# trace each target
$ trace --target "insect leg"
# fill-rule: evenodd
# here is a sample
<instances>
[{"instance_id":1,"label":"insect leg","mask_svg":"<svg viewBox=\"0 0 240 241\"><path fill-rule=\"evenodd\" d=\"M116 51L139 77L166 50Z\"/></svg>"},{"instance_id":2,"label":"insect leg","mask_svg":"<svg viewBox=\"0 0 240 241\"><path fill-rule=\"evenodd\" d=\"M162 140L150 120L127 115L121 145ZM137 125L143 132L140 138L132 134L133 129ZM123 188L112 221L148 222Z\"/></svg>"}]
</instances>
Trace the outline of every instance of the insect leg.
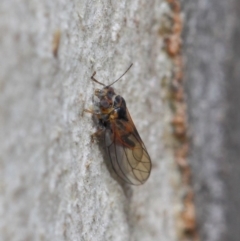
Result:
<instances>
[{"instance_id":1,"label":"insect leg","mask_svg":"<svg viewBox=\"0 0 240 241\"><path fill-rule=\"evenodd\" d=\"M84 109L82 113L83 115L84 112L89 113L98 118L96 119L99 119L99 113L91 109Z\"/></svg>"},{"instance_id":2,"label":"insect leg","mask_svg":"<svg viewBox=\"0 0 240 241\"><path fill-rule=\"evenodd\" d=\"M83 112L86 112L94 115L95 114L96 114L93 110L85 109L84 108Z\"/></svg>"},{"instance_id":3,"label":"insect leg","mask_svg":"<svg viewBox=\"0 0 240 241\"><path fill-rule=\"evenodd\" d=\"M94 138L99 137L101 136L105 129L106 128L99 128L96 132L91 135L91 142L93 143L94 142Z\"/></svg>"}]
</instances>

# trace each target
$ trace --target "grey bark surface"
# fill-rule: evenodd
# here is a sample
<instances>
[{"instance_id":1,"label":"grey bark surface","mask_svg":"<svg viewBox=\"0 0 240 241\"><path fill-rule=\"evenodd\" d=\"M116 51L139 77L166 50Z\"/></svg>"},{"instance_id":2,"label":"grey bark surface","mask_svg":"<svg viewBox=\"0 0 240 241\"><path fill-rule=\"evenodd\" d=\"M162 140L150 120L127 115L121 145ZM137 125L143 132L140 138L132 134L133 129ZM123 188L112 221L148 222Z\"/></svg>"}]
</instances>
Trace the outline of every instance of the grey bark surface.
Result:
<instances>
[{"instance_id":1,"label":"grey bark surface","mask_svg":"<svg viewBox=\"0 0 240 241\"><path fill-rule=\"evenodd\" d=\"M171 78L172 66L171 61L163 49L163 40L158 32L165 17L169 12L168 6L164 1L158 0L148 2L142 1L85 1L79 0L65 1L34 0L30 1L2 0L0 4L0 159L0 240L6 241L47 240L89 240L103 241L150 240L172 241L177 240L176 215L181 206L177 188L179 184L178 173L174 164L173 151L169 140L171 112L168 103L164 98L166 90L162 87L162 80ZM89 114L83 114L83 109L90 107L93 91L98 85L90 80L93 71L97 71L96 79L107 84L114 80L124 72L132 61L135 65L115 86L126 101L133 119L147 147L152 159L153 165L151 176L145 185L141 186L122 188L116 180L112 178L107 168L99 146L95 143L91 143L90 136L96 129ZM61 33L57 59L53 55L52 42L57 32Z\"/></svg>"},{"instance_id":2,"label":"grey bark surface","mask_svg":"<svg viewBox=\"0 0 240 241\"><path fill-rule=\"evenodd\" d=\"M193 170L193 181L195 189L195 196L198 224L200 231L201 240L208 241L235 241L239 240L240 234L240 216L239 212L240 204L240 194L239 190L240 178L240 164L239 160L240 154L240 114L239 109L240 97L240 54L239 41L240 37L239 22L240 6L237 0L226 1L222 0L206 1L190 0L182 0L183 8L185 15L185 27L183 39L184 46L186 87L188 94L188 99L189 121L191 130L192 142L191 155L190 159Z\"/></svg>"}]
</instances>

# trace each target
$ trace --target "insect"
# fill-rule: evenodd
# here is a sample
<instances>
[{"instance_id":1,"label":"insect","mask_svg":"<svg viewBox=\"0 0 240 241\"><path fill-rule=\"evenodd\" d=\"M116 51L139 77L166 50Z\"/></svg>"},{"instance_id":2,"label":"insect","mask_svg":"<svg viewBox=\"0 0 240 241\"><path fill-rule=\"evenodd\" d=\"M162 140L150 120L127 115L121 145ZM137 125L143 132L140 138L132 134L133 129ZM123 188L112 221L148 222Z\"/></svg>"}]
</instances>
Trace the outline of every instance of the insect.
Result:
<instances>
[{"instance_id":1,"label":"insect","mask_svg":"<svg viewBox=\"0 0 240 241\"><path fill-rule=\"evenodd\" d=\"M102 89L96 89L94 94L98 100L94 102L94 106L92 110L83 110L86 112L93 114L96 118L98 122L98 130L91 136L93 141L94 137L103 137L108 157L109 157L112 167L115 172L121 179L130 184L137 185L143 184L149 177L151 170L151 159L141 138L134 124L127 108L126 103L123 97L116 94L114 88L110 87L125 75L127 71L131 68L132 64L129 67L119 78L109 85L105 85L97 80L95 78L96 72L94 72L91 78L94 82L104 86Z\"/></svg>"}]
</instances>

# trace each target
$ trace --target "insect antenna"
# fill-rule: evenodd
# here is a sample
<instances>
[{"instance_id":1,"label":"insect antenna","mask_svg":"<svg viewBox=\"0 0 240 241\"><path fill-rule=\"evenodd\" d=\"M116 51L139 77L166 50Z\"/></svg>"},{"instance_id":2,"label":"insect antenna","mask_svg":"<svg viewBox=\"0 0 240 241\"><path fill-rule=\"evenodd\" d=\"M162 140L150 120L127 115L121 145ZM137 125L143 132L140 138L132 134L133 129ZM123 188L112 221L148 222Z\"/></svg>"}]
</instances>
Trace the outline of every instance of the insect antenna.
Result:
<instances>
[{"instance_id":1,"label":"insect antenna","mask_svg":"<svg viewBox=\"0 0 240 241\"><path fill-rule=\"evenodd\" d=\"M94 77L96 74L96 70L91 77L92 80L97 83L104 86L107 86L105 85L104 84L100 82L96 79Z\"/></svg>"},{"instance_id":2,"label":"insect antenna","mask_svg":"<svg viewBox=\"0 0 240 241\"><path fill-rule=\"evenodd\" d=\"M131 63L127 70L122 74L119 78L109 85L106 87L109 87L115 83L120 79L128 72L131 67L132 67L133 63Z\"/></svg>"}]
</instances>

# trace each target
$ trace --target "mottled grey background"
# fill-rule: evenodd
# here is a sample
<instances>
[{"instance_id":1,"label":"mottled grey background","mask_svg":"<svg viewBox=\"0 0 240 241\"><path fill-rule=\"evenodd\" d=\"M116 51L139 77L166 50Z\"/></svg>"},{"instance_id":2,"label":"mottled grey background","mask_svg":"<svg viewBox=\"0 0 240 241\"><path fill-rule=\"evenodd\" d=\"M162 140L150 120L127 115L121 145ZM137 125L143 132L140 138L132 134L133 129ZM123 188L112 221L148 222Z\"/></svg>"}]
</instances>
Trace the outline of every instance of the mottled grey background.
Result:
<instances>
[{"instance_id":1,"label":"mottled grey background","mask_svg":"<svg viewBox=\"0 0 240 241\"><path fill-rule=\"evenodd\" d=\"M170 80L173 67L171 60L164 51L163 37L159 33L165 21L168 21L170 12L167 3L162 0L146 1L88 0L30 0L0 0L0 240L6 241L49 240L54 241L69 240L103 241L150 240L173 241L178 240L177 214L182 210L179 175L174 162L170 128L171 112L163 83ZM96 69L96 78L107 84L119 77L133 61L133 67L115 86L117 90L126 100L130 112L152 158L153 168L150 178L145 185L124 190L110 175L98 145L90 142L90 135L96 130L89 114L82 115L83 109L89 107L94 89L100 87L89 78ZM61 31L58 59L53 56L52 43L55 33Z\"/></svg>"},{"instance_id":2,"label":"mottled grey background","mask_svg":"<svg viewBox=\"0 0 240 241\"><path fill-rule=\"evenodd\" d=\"M240 237L240 144L240 49L239 45L240 39L240 4L238 0L229 0L231 1L219 0L206 1L198 0L181 0L185 21L183 40L184 49L183 53L185 58L185 75L186 87L188 99L189 120L192 139L192 145L190 161L193 169L193 182L194 186L198 222L201 240L208 241L238 241Z\"/></svg>"}]
</instances>

